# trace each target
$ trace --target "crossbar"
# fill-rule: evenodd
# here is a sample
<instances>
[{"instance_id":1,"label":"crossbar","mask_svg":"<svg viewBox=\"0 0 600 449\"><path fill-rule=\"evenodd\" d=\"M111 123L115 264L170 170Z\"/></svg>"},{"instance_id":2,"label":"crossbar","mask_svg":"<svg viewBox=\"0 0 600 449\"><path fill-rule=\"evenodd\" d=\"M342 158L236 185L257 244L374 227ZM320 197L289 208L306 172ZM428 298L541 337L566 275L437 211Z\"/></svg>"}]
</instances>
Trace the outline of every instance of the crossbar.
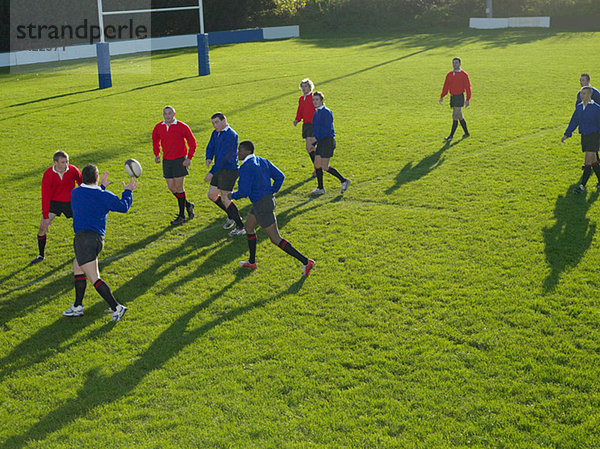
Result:
<instances>
[{"instance_id":1,"label":"crossbar","mask_svg":"<svg viewBox=\"0 0 600 449\"><path fill-rule=\"evenodd\" d=\"M188 6L190 7L185 7L163 8L153 9L135 10L113 11L105 11L101 13L104 15L111 15L126 14L143 13L162 12L167 11L184 10L201 9L201 6Z\"/></svg>"}]
</instances>

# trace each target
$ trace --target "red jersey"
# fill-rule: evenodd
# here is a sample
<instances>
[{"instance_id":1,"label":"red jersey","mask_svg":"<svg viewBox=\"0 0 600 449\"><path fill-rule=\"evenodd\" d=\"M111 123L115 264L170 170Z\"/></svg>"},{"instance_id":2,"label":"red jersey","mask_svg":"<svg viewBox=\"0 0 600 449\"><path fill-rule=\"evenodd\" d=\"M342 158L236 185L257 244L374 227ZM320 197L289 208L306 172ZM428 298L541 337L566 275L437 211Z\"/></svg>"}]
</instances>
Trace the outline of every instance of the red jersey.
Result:
<instances>
[{"instance_id":1,"label":"red jersey","mask_svg":"<svg viewBox=\"0 0 600 449\"><path fill-rule=\"evenodd\" d=\"M450 71L446 76L442 91L441 98L442 98L449 92L453 95L459 95L466 91L466 100L469 101L471 97L471 88L470 81L468 75L465 71L461 70L457 72Z\"/></svg>"},{"instance_id":2,"label":"red jersey","mask_svg":"<svg viewBox=\"0 0 600 449\"><path fill-rule=\"evenodd\" d=\"M172 160L187 156L188 159L192 159L197 147L196 140L188 125L180 121L175 120L172 124L167 126L164 121L159 123L155 126L152 134L153 146L153 151L156 157L160 154L161 145L163 154L163 159L168 160Z\"/></svg>"},{"instance_id":3,"label":"red jersey","mask_svg":"<svg viewBox=\"0 0 600 449\"><path fill-rule=\"evenodd\" d=\"M50 201L70 202L71 198L71 192L77 185L81 185L82 179L79 169L73 165L69 164L67 170L61 175L54 170L54 166L50 167L44 172L42 180L42 213L44 219L49 219Z\"/></svg>"},{"instance_id":4,"label":"red jersey","mask_svg":"<svg viewBox=\"0 0 600 449\"><path fill-rule=\"evenodd\" d=\"M304 95L299 98L299 103L295 120L299 122L303 120L303 123L312 123L312 119L315 111L315 109L312 98L312 92L305 96Z\"/></svg>"}]
</instances>

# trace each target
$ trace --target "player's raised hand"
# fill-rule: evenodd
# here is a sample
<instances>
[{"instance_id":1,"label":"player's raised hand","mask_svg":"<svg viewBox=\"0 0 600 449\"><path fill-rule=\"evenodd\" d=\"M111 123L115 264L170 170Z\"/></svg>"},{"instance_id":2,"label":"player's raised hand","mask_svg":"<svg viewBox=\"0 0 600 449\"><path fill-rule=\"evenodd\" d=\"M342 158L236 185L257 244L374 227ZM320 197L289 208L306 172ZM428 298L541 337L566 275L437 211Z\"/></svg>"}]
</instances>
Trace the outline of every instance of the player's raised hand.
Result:
<instances>
[{"instance_id":1,"label":"player's raised hand","mask_svg":"<svg viewBox=\"0 0 600 449\"><path fill-rule=\"evenodd\" d=\"M126 183L122 181L123 188L126 190L134 191L137 187L137 179L133 177L132 177L127 185Z\"/></svg>"},{"instance_id":2,"label":"player's raised hand","mask_svg":"<svg viewBox=\"0 0 600 449\"><path fill-rule=\"evenodd\" d=\"M102 176L101 181L101 185L105 188L106 188L114 182L112 181L108 181L108 177L109 173L107 172L105 172Z\"/></svg>"}]
</instances>

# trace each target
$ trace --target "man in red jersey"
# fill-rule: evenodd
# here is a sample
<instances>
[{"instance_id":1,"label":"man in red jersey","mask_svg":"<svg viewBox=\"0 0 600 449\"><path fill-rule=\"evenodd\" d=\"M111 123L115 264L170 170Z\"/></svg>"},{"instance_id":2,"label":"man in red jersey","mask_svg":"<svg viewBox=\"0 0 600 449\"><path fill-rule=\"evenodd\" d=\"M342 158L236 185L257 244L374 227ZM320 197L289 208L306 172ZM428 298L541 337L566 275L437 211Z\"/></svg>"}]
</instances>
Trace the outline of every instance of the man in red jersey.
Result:
<instances>
[{"instance_id":1,"label":"man in red jersey","mask_svg":"<svg viewBox=\"0 0 600 449\"><path fill-rule=\"evenodd\" d=\"M304 78L300 84L300 88L303 94L299 99L299 102L295 119L292 124L296 127L299 122L303 121L302 130L302 136L306 142L306 150L308 153L314 166L315 154L315 148L313 145L316 141L313 135L313 129L312 120L315 110L312 98L312 92L314 88L314 83L308 78ZM313 177L316 177L316 172L313 172Z\"/></svg>"},{"instance_id":2,"label":"man in red jersey","mask_svg":"<svg viewBox=\"0 0 600 449\"><path fill-rule=\"evenodd\" d=\"M453 122L451 132L444 140L448 142L452 140L459 122L464 131L463 139L470 136L462 112L462 107L468 107L470 103L471 93L471 87L469 77L467 73L461 69L461 58L455 57L452 61L453 69L446 76L439 102L442 106L444 97L449 91L451 95L450 104L452 111ZM466 102L465 99L465 92L466 94Z\"/></svg>"},{"instance_id":3,"label":"man in red jersey","mask_svg":"<svg viewBox=\"0 0 600 449\"><path fill-rule=\"evenodd\" d=\"M181 225L185 220L185 209L190 220L194 218L194 204L187 200L184 188L184 178L189 174L188 168L196 150L196 140L188 125L175 119L175 109L171 106L164 106L163 115L164 120L155 126L152 134L153 148L156 163L161 163L160 152L162 146L163 158L163 175L169 189L177 199L179 210L177 217L172 221L170 225Z\"/></svg>"},{"instance_id":4,"label":"man in red jersey","mask_svg":"<svg viewBox=\"0 0 600 449\"><path fill-rule=\"evenodd\" d=\"M67 153L59 150L55 152L53 158L54 164L44 172L42 180L42 216L38 233L38 245L39 253L31 262L31 264L39 263L45 259L45 249L48 230L55 217L63 214L68 218L72 218L71 199L71 192L77 185L81 185L82 179L81 174L78 168L69 164L69 157Z\"/></svg>"}]
</instances>

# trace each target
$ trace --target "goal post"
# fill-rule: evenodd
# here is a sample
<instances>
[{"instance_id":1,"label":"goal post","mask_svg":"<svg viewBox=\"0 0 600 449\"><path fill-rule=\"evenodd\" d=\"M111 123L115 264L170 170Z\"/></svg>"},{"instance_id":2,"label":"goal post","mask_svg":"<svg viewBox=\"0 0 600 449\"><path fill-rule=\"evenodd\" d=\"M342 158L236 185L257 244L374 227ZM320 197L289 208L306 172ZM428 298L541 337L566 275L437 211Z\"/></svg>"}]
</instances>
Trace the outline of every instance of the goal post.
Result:
<instances>
[{"instance_id":1,"label":"goal post","mask_svg":"<svg viewBox=\"0 0 600 449\"><path fill-rule=\"evenodd\" d=\"M208 47L208 36L204 32L203 0L198 0L198 6L164 8L112 11L103 11L103 0L97 0L98 6L98 16L100 31L100 42L96 44L96 48L98 71L99 89L112 87L112 82L110 62L110 50L109 43L105 42L105 37L104 16L111 15L119 15L160 12L186 10L198 10L199 18L200 32L197 36L198 66L198 76L205 76L210 74Z\"/></svg>"}]
</instances>

